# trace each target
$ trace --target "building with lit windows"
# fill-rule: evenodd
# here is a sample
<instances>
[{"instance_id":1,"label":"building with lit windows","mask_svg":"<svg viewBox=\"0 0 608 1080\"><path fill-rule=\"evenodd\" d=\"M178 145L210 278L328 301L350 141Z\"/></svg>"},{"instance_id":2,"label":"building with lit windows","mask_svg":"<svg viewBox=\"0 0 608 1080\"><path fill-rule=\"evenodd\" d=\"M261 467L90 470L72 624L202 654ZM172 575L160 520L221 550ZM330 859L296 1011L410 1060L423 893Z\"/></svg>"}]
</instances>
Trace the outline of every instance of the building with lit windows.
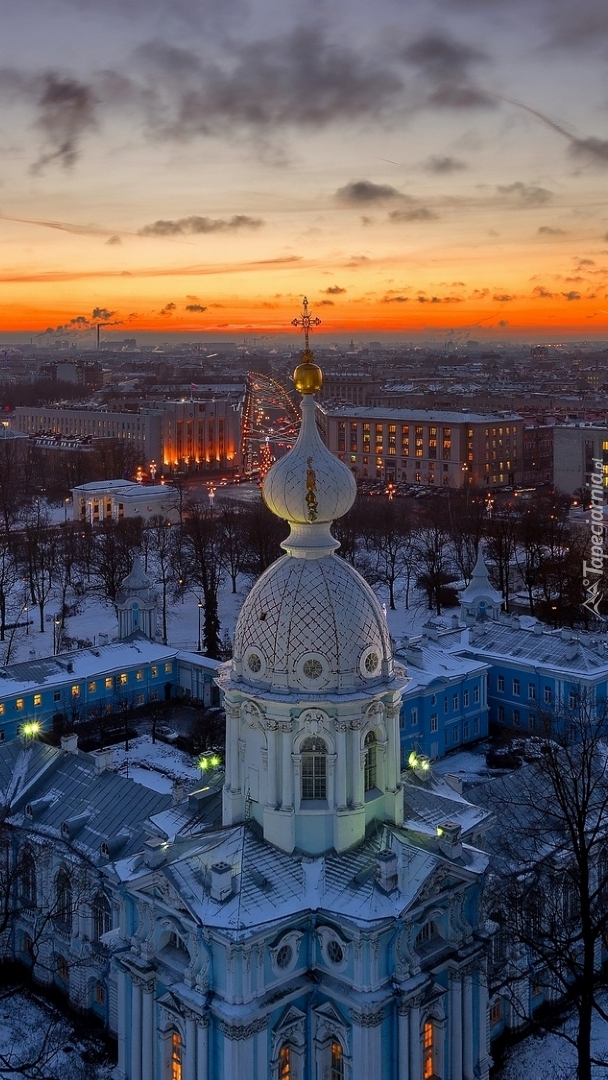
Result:
<instances>
[{"instance_id":1,"label":"building with lit windows","mask_svg":"<svg viewBox=\"0 0 608 1080\"><path fill-rule=\"evenodd\" d=\"M483 415L478 413L416 410L348 406L333 408L317 405L317 421L328 449L347 464L357 479L374 478L389 482L403 481L414 484L459 487L469 484L492 487L520 483L523 471L523 441L524 419L518 414Z\"/></svg>"},{"instance_id":2,"label":"building with lit windows","mask_svg":"<svg viewBox=\"0 0 608 1080\"><path fill-rule=\"evenodd\" d=\"M16 407L12 421L13 430L33 437L53 432L64 439L80 437L115 440L130 445L140 457L140 463L148 470L153 466L153 475L169 475L178 471L236 471L240 465L240 451L241 401L231 396L221 398L154 402L136 412L115 412L101 408L67 407Z\"/></svg>"},{"instance_id":3,"label":"building with lit windows","mask_svg":"<svg viewBox=\"0 0 608 1080\"><path fill-rule=\"evenodd\" d=\"M320 375L307 352L294 378L303 395L301 432L293 449L271 468L264 481L264 501L292 527L283 556L262 575L245 600L235 630L233 660L219 671L228 727L221 830L202 825L198 835L177 819L167 843L150 838L140 859L118 859L110 872L119 898L113 969L117 978L119 1064L116 1075L127 1080L326 1080L487 1079L489 1067L485 944L478 930L486 858L477 846L487 816L433 774L426 757L413 751L401 776L399 718L407 678L393 651L384 615L371 589L349 563L336 556L330 522L350 509L356 492L352 472L324 447L316 427L314 398ZM485 665L468 665L478 678Z\"/></svg>"}]
</instances>

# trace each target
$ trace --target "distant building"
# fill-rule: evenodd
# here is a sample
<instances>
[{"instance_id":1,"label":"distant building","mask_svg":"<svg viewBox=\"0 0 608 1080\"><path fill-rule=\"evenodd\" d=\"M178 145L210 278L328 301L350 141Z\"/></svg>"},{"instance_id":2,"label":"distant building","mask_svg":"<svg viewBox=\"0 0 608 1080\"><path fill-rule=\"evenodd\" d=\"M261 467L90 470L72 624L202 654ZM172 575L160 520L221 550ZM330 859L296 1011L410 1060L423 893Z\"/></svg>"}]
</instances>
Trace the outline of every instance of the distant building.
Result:
<instances>
[{"instance_id":1,"label":"distant building","mask_svg":"<svg viewBox=\"0 0 608 1080\"><path fill-rule=\"evenodd\" d=\"M524 420L519 414L481 415L476 413L396 409L317 406L317 420L328 448L348 465L357 478L374 478L386 481L405 481L416 484L461 487L468 483L488 487L521 483L523 463L523 440Z\"/></svg>"},{"instance_id":2,"label":"distant building","mask_svg":"<svg viewBox=\"0 0 608 1080\"><path fill-rule=\"evenodd\" d=\"M594 468L594 458L603 462L604 488L608 488L608 426L594 423L577 422L573 423L556 425L553 432L554 482L556 487L567 494L572 494L589 485L590 475Z\"/></svg>"},{"instance_id":3,"label":"distant building","mask_svg":"<svg viewBox=\"0 0 608 1080\"><path fill-rule=\"evenodd\" d=\"M533 424L525 423L523 437L523 467L522 482L524 486L554 482L554 463L553 456L554 438L554 424Z\"/></svg>"},{"instance_id":4,"label":"distant building","mask_svg":"<svg viewBox=\"0 0 608 1080\"><path fill-rule=\"evenodd\" d=\"M73 521L85 521L91 524L97 524L105 520L119 521L125 518L137 518L145 520L153 516L159 515L175 524L179 519L179 491L169 484L150 485L144 486L130 481L115 479L78 485L72 489L73 509Z\"/></svg>"},{"instance_id":5,"label":"distant building","mask_svg":"<svg viewBox=\"0 0 608 1080\"><path fill-rule=\"evenodd\" d=\"M125 442L134 448L146 469L153 463L159 475L185 471L237 471L240 463L240 443L241 404L231 396L213 399L168 401L154 403L136 412L119 412L90 407L16 407L12 423L16 431L35 436L55 433L66 439L83 436L95 439L111 439Z\"/></svg>"}]
</instances>

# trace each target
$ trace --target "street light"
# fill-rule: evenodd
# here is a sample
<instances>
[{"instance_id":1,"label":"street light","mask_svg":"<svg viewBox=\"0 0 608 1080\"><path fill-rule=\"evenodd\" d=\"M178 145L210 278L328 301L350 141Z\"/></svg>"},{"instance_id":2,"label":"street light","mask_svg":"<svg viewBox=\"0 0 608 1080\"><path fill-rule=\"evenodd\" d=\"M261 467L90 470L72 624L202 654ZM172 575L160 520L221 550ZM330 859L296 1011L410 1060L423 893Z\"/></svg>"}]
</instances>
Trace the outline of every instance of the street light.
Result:
<instances>
[{"instance_id":1,"label":"street light","mask_svg":"<svg viewBox=\"0 0 608 1080\"><path fill-rule=\"evenodd\" d=\"M70 505L71 500L68 496L64 500L64 523L66 527L67 525L67 510L69 503Z\"/></svg>"},{"instance_id":2,"label":"street light","mask_svg":"<svg viewBox=\"0 0 608 1080\"><path fill-rule=\"evenodd\" d=\"M202 600L200 598L198 604L198 652L201 653L202 652L201 639L201 612L204 605Z\"/></svg>"},{"instance_id":3,"label":"street light","mask_svg":"<svg viewBox=\"0 0 608 1080\"><path fill-rule=\"evenodd\" d=\"M56 613L53 618L53 637L54 655L58 655L57 654L59 650L60 634L61 620L59 613Z\"/></svg>"}]
</instances>

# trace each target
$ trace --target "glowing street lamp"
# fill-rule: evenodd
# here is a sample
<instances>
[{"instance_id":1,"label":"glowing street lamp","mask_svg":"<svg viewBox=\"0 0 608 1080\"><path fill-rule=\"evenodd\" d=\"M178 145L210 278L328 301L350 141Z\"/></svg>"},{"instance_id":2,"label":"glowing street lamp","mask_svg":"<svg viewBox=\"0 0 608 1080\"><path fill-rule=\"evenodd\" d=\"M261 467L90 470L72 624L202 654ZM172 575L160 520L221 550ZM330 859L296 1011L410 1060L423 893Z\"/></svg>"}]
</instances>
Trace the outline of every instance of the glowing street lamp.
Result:
<instances>
[{"instance_id":1,"label":"glowing street lamp","mask_svg":"<svg viewBox=\"0 0 608 1080\"><path fill-rule=\"evenodd\" d=\"M203 774L204 773L218 768L223 763L221 758L218 754L211 753L200 756L198 763L198 766Z\"/></svg>"},{"instance_id":2,"label":"glowing street lamp","mask_svg":"<svg viewBox=\"0 0 608 1080\"><path fill-rule=\"evenodd\" d=\"M40 722L32 721L22 724L21 733L25 738L34 738L41 732L41 726Z\"/></svg>"}]
</instances>

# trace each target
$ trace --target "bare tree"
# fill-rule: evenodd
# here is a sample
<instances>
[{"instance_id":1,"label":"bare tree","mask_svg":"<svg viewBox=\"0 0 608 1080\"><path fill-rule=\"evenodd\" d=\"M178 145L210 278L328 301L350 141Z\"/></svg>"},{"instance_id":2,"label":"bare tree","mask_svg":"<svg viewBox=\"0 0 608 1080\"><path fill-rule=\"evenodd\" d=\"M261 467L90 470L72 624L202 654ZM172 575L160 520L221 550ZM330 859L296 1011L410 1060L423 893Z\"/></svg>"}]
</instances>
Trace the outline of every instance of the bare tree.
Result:
<instances>
[{"instance_id":1,"label":"bare tree","mask_svg":"<svg viewBox=\"0 0 608 1080\"><path fill-rule=\"evenodd\" d=\"M168 597L171 585L177 580L176 573L176 557L179 546L179 531L161 515L152 515L146 524L143 533L147 539L149 549L153 556L155 583L160 587L161 605L162 635L163 644L167 644L167 613Z\"/></svg>"},{"instance_id":2,"label":"bare tree","mask_svg":"<svg viewBox=\"0 0 608 1080\"><path fill-rule=\"evenodd\" d=\"M486 895L492 917L512 949L512 965L503 965L503 993L521 1018L529 1019L522 1005L521 978L533 979L544 987L547 1005L531 1019L538 1028L552 1030L576 1048L578 1080L591 1080L593 1065L608 1065L593 1056L591 1041L593 1017L608 1021L604 998L605 980L597 961L608 931L608 718L605 700L596 700L593 693L582 689L570 693L570 704L540 718L549 737L538 760L490 787L488 798L496 812L497 824L492 840L493 868ZM571 1005L576 1017L575 1031L559 1022L560 1006Z\"/></svg>"},{"instance_id":3,"label":"bare tree","mask_svg":"<svg viewBox=\"0 0 608 1080\"><path fill-rule=\"evenodd\" d=\"M24 543L22 553L27 574L32 602L38 605L39 613L39 631L44 633L44 616L46 605L52 593L56 579L58 564L58 532L51 524L48 513L37 500L30 510L26 513L23 534Z\"/></svg>"},{"instance_id":4,"label":"bare tree","mask_svg":"<svg viewBox=\"0 0 608 1080\"><path fill-rule=\"evenodd\" d=\"M222 578L222 536L219 517L207 503L191 501L186 504L186 516L182 530L182 539L186 554L189 580L201 590L204 604L204 650L210 658L219 659L221 650L220 633L220 623L218 611L218 593Z\"/></svg>"}]
</instances>

